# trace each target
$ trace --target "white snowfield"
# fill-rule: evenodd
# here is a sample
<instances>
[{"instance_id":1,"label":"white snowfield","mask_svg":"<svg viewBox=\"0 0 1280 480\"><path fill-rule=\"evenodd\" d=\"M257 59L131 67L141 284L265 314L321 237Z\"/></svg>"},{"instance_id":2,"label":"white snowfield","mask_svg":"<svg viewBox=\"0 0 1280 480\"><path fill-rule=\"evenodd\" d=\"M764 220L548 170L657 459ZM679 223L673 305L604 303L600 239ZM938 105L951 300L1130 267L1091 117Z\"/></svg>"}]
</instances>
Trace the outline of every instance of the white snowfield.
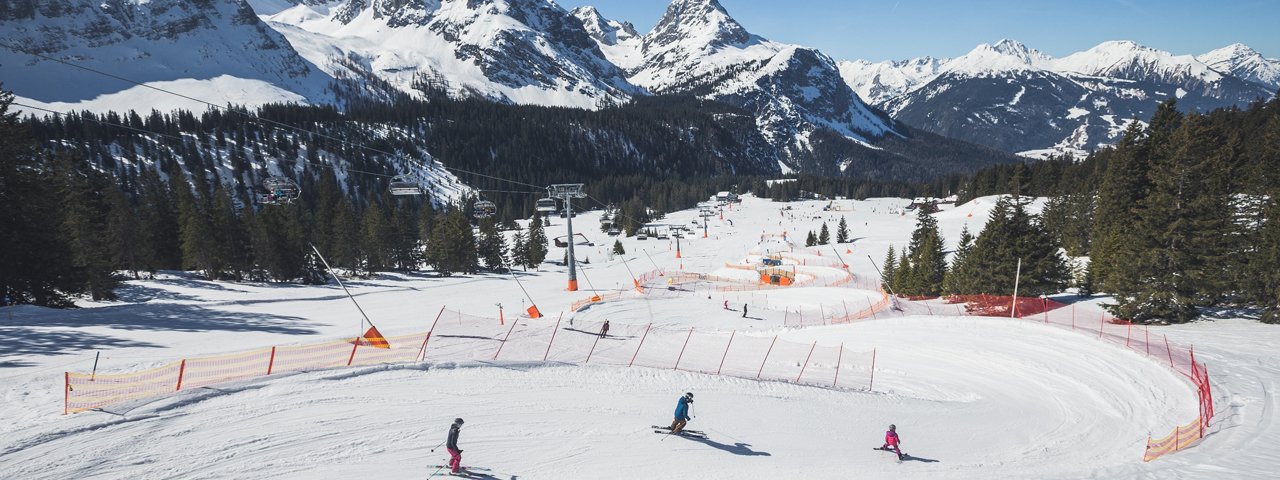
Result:
<instances>
[{"instance_id":1,"label":"white snowfield","mask_svg":"<svg viewBox=\"0 0 1280 480\"><path fill-rule=\"evenodd\" d=\"M582 361L558 348L542 363L542 342L510 341L497 361L487 360L496 341L479 339L473 352L427 351L426 362L288 373L199 388L63 416L63 371L88 372L100 350L99 373L134 371L189 357L338 339L356 334L360 316L338 287L203 282L177 273L126 284L120 301L65 312L23 306L0 309L0 478L426 478L448 459L440 444L453 417L467 420L459 443L477 478L521 479L898 478L1269 478L1280 469L1276 390L1280 367L1274 348L1280 329L1247 320L1223 320L1150 330L1182 345L1192 345L1214 380L1217 415L1200 445L1145 463L1141 459L1148 435L1161 436L1198 415L1194 388L1166 365L1087 335L1029 320L893 314L844 325L783 328L787 311L813 312L832 304L875 301L879 293L850 287L799 287L723 293L702 283L664 287L660 276L646 297L629 290L632 275L655 269L711 273L769 249L756 249L762 235L786 232L795 239L846 216L855 240L820 256L840 256L860 279L875 277L868 255L879 263L889 245L903 246L915 222L901 198L833 202L841 211L821 211L827 202L774 203L751 198L711 221L709 238L684 238L679 260L666 241L623 239L628 255L609 259L610 237L593 230L599 211L580 214L577 227L600 246L577 249L585 267L578 292L564 292L565 268L554 265L519 277L547 318L520 318L522 293L508 275L483 275L443 278L408 273L351 281L349 286L378 327L388 335L427 331L440 308L498 319L496 303L503 303L505 321L547 332L570 303L597 293L627 291L622 300L599 303L562 319L580 329L608 318L618 339L651 325L655 336L695 329L698 338L736 338L749 345L771 339L856 352L876 351L874 386L835 388L753 379L751 374L718 375ZM978 232L995 198L984 198L937 214L945 236L953 243L963 224ZM669 425L678 396L695 392L691 429L707 432L707 440L655 434L651 425ZM878 448L888 424L896 424L910 459L901 463ZM714 366L724 350L691 344L681 362ZM855 379L871 375L862 353L839 363ZM697 211L670 214L668 223L688 225ZM1074 304L1096 318L1098 298ZM626 353L601 346L596 355L625 359ZM557 218L548 235L561 235L565 220ZM809 365L826 375L827 361Z\"/></svg>"}]
</instances>

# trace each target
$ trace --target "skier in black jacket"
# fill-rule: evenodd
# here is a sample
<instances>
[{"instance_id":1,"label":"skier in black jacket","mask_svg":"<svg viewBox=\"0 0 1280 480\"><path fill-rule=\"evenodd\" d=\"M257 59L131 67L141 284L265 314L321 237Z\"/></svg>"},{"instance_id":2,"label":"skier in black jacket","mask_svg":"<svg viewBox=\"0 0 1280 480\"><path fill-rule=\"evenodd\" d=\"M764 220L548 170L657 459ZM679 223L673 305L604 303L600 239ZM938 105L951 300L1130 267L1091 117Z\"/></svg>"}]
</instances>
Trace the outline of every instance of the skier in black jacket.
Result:
<instances>
[{"instance_id":1,"label":"skier in black jacket","mask_svg":"<svg viewBox=\"0 0 1280 480\"><path fill-rule=\"evenodd\" d=\"M461 468L461 455L462 451L457 444L460 429L464 422L462 418L456 418L449 430L446 444L447 450L451 456L449 464L452 473L456 474L460 472Z\"/></svg>"}]
</instances>

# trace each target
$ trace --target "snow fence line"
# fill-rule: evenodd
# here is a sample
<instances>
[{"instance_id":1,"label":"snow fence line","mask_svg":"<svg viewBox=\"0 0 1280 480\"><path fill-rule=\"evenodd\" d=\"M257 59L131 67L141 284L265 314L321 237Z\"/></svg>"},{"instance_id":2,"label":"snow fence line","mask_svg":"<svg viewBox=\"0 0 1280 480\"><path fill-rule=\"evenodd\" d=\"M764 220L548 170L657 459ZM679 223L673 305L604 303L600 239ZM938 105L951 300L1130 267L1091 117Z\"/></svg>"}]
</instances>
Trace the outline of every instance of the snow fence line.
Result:
<instances>
[{"instance_id":1,"label":"snow fence line","mask_svg":"<svg viewBox=\"0 0 1280 480\"><path fill-rule=\"evenodd\" d=\"M695 329L668 329L646 325L613 324L605 333L603 321L582 321L569 318L513 319L508 325L504 319L469 315L441 307L429 331L387 337L390 349L375 348L358 338L303 345L278 346L222 355L186 358L156 368L119 374L64 373L64 414L76 413L121 403L170 395L183 390L291 372L422 361L510 361L656 368L869 392L873 388L876 351L853 351L842 346L823 346L779 340L776 335L767 337L718 332L700 332Z\"/></svg>"},{"instance_id":2,"label":"snow fence line","mask_svg":"<svg viewBox=\"0 0 1280 480\"><path fill-rule=\"evenodd\" d=\"M911 298L897 302L905 315L940 315L1006 317L1038 322L1095 337L1100 341L1124 348L1170 368L1186 377L1195 388L1199 410L1198 417L1188 423L1174 422L1176 427L1164 437L1156 438L1149 437L1143 456L1144 463L1195 445L1202 439L1214 416L1213 395L1209 376L1205 364L1194 359L1194 346L1184 347L1169 342L1166 336L1152 337L1148 326L1108 316L1105 312L1098 315L1078 315L1074 304L1066 304L1043 297L1022 297L983 295Z\"/></svg>"}]
</instances>

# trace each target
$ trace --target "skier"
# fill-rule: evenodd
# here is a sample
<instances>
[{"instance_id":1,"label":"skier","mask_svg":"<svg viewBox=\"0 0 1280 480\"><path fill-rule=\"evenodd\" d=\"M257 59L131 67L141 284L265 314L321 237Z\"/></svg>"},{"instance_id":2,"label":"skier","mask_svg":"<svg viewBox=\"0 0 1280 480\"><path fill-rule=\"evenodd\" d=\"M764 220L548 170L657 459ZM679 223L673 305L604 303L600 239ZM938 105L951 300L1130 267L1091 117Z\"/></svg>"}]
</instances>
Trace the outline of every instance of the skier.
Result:
<instances>
[{"instance_id":1,"label":"skier","mask_svg":"<svg viewBox=\"0 0 1280 480\"><path fill-rule=\"evenodd\" d=\"M880 448L883 450L896 452L900 461L906 457L902 453L900 447L900 439L896 431L896 425L891 424L885 435L885 444Z\"/></svg>"},{"instance_id":2,"label":"skier","mask_svg":"<svg viewBox=\"0 0 1280 480\"><path fill-rule=\"evenodd\" d=\"M672 434L679 434L690 419L689 412L689 406L693 401L693 394L688 391L685 395L679 398L675 412L675 418L670 428Z\"/></svg>"},{"instance_id":3,"label":"skier","mask_svg":"<svg viewBox=\"0 0 1280 480\"><path fill-rule=\"evenodd\" d=\"M726 310L730 310L730 308L728 304L728 300L726 299L725 299L723 304L723 308Z\"/></svg>"},{"instance_id":4,"label":"skier","mask_svg":"<svg viewBox=\"0 0 1280 480\"><path fill-rule=\"evenodd\" d=\"M605 320L603 324L600 332L598 336L598 337L602 338L607 337L607 334L610 326L608 320Z\"/></svg>"},{"instance_id":5,"label":"skier","mask_svg":"<svg viewBox=\"0 0 1280 480\"><path fill-rule=\"evenodd\" d=\"M451 457L449 464L452 473L456 474L460 473L461 467L461 456L462 450L458 447L457 442L461 427L464 423L463 418L456 418L454 422L450 427L447 439L447 450Z\"/></svg>"},{"instance_id":6,"label":"skier","mask_svg":"<svg viewBox=\"0 0 1280 480\"><path fill-rule=\"evenodd\" d=\"M745 302L743 306L743 311L742 318L746 318L748 310L747 309L747 305Z\"/></svg>"}]
</instances>

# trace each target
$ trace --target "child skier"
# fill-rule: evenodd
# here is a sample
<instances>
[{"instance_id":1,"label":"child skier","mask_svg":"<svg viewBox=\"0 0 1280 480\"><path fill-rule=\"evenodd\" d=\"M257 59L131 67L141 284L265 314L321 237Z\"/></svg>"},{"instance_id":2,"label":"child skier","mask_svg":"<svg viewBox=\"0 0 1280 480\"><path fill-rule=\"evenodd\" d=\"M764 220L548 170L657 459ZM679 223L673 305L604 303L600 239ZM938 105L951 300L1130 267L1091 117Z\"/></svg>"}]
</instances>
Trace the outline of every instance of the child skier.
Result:
<instances>
[{"instance_id":1,"label":"child skier","mask_svg":"<svg viewBox=\"0 0 1280 480\"><path fill-rule=\"evenodd\" d=\"M598 337L602 338L607 337L610 326L608 320L605 320L599 333Z\"/></svg>"},{"instance_id":2,"label":"child skier","mask_svg":"<svg viewBox=\"0 0 1280 480\"><path fill-rule=\"evenodd\" d=\"M883 450L896 452L900 461L906 457L902 453L900 447L900 439L896 431L896 425L891 424L885 435L885 444L880 448Z\"/></svg>"},{"instance_id":3,"label":"child skier","mask_svg":"<svg viewBox=\"0 0 1280 480\"><path fill-rule=\"evenodd\" d=\"M679 398L675 412L675 419L670 428L672 434L679 434L690 419L689 412L689 406L693 401L693 394L688 391L685 395Z\"/></svg>"},{"instance_id":4,"label":"child skier","mask_svg":"<svg viewBox=\"0 0 1280 480\"><path fill-rule=\"evenodd\" d=\"M452 474L456 474L460 473L461 467L461 455L462 451L457 444L460 429L464 422L462 418L456 418L449 430L446 445L448 453L452 456L449 465Z\"/></svg>"}]
</instances>

